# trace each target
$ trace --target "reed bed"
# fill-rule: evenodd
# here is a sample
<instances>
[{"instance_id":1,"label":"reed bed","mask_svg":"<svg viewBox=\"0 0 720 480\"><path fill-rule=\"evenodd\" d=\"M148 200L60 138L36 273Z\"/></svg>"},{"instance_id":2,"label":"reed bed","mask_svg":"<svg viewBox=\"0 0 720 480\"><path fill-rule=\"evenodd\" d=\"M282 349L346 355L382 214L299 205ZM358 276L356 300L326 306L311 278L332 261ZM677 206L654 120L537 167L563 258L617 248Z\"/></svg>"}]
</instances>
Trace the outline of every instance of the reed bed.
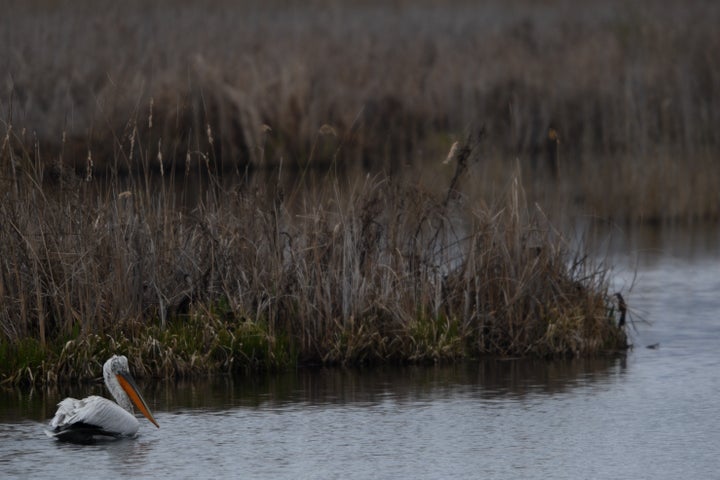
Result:
<instances>
[{"instance_id":1,"label":"reed bed","mask_svg":"<svg viewBox=\"0 0 720 480\"><path fill-rule=\"evenodd\" d=\"M472 201L463 192L469 167L478 155L480 139L472 134L448 159L454 172L443 192L390 176L337 177L331 169L315 182L302 181L303 175L276 171L272 179L249 178L226 186L205 162L174 180L154 175L100 177L50 174L29 147L21 158L4 149L3 165L14 174L5 180L0 207L0 358L2 381L52 383L61 378L87 378L108 355L119 350L133 358L138 376L182 376L249 369L270 369L302 364L345 364L454 361L485 356L584 356L626 349L626 334L615 319L614 297L608 294L608 269L572 254L561 234L553 229L538 206L528 207L519 172L508 178L506 192L492 205ZM193 203L185 197L192 183L195 192Z\"/></svg>"},{"instance_id":2,"label":"reed bed","mask_svg":"<svg viewBox=\"0 0 720 480\"><path fill-rule=\"evenodd\" d=\"M394 172L426 168L473 124L484 124L489 138L476 186L481 194L504 182L518 159L525 172L523 186L531 199L560 198L558 204L576 204L580 211L615 221L673 222L716 221L720 214L718 151L720 144L720 45L716 26L720 21L720 6L708 1L669 1L497 2L434 1L402 2L305 2L302 6L286 2L218 1L206 6L187 0L148 3L12 1L1 21L0 61L5 71L0 88L0 117L31 142L37 139L39 154L54 170L59 162L84 174L90 155L96 171L135 171L196 160L207 151L214 169L244 173L276 167L303 168L311 157L316 165ZM129 137L146 146L146 151L128 149Z\"/></svg>"}]
</instances>

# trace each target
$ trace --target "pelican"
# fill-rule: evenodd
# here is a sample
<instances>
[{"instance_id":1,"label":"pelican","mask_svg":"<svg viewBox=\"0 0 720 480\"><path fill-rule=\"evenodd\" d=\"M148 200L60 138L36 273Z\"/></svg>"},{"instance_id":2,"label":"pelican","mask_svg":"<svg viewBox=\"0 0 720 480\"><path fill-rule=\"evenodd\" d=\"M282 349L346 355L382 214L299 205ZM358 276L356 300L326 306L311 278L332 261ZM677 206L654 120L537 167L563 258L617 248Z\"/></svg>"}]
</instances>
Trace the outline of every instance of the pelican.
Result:
<instances>
[{"instance_id":1,"label":"pelican","mask_svg":"<svg viewBox=\"0 0 720 480\"><path fill-rule=\"evenodd\" d=\"M159 429L159 426L141 395L130 373L127 357L114 355L103 365L103 373L105 384L117 403L99 396L90 396L84 399L66 398L59 403L57 411L50 423L51 431L47 431L48 435L63 441L78 443L93 443L98 440L128 437L134 437L139 429L139 423L133 412L133 403L143 415Z\"/></svg>"}]
</instances>

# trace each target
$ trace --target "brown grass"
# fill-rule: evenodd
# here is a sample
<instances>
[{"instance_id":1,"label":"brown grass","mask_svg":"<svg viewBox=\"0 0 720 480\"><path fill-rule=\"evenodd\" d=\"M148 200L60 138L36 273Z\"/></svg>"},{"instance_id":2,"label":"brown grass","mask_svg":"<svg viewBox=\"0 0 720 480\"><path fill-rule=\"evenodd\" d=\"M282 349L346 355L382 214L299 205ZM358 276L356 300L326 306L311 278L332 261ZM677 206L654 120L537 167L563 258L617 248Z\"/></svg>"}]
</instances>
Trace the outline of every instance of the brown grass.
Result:
<instances>
[{"instance_id":1,"label":"brown grass","mask_svg":"<svg viewBox=\"0 0 720 480\"><path fill-rule=\"evenodd\" d=\"M140 371L155 375L188 375L199 372L281 367L296 363L353 363L457 360L486 355L541 357L596 354L626 347L625 333L616 326L605 268L592 266L585 257L573 259L562 236L551 228L539 207L528 208L517 174L494 206L472 201L463 193L468 169L477 154L480 139L473 136L457 148L451 163L456 169L444 193L382 175L340 180L330 172L316 182L284 182L282 172L273 181L257 178L227 187L204 166L203 177L190 173L171 183L150 175L103 180L61 176L49 182L40 162L34 164L29 150L22 158L4 156L3 162L19 165L11 181L6 181L0 211L0 290L3 300L0 315L0 344L8 381L53 381L63 375L78 375L118 348L144 361ZM198 181L193 206L187 206L185 185Z\"/></svg>"},{"instance_id":2,"label":"brown grass","mask_svg":"<svg viewBox=\"0 0 720 480\"><path fill-rule=\"evenodd\" d=\"M720 8L710 1L572 2L401 2L390 6L380 2L313 2L300 5L284 2L215 2L208 6L189 1L57 3L39 0L11 3L1 22L0 60L6 73L0 88L0 115L26 145L38 140L35 155L53 167L71 166L84 177L91 157L95 172L159 170L161 166L208 163L216 170L247 172L283 164L286 169L312 164L390 172L425 171L472 125L486 125L484 161L475 183L481 195L505 180L517 157L524 171L525 190L532 199L559 199L558 204L576 204L582 212L616 220L658 222L716 220L720 212L718 152L720 126L720 42L715 28L720 20Z\"/></svg>"}]
</instances>

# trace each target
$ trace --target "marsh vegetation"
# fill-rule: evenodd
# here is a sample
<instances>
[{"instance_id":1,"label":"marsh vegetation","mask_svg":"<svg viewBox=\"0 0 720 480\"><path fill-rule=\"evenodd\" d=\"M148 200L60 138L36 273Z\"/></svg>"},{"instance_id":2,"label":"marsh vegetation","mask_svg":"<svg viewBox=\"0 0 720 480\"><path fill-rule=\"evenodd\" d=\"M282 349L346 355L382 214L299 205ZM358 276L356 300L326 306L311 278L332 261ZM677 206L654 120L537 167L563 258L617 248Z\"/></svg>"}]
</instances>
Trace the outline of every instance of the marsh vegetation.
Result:
<instances>
[{"instance_id":1,"label":"marsh vegetation","mask_svg":"<svg viewBox=\"0 0 720 480\"><path fill-rule=\"evenodd\" d=\"M607 291L606 270L572 255L559 232L553 230L539 207L528 207L516 178L496 206L465 205L459 183L474 151L465 144L454 158L456 173L444 196L385 176L341 180L328 176L317 189L284 190L266 180L227 190L212 175L192 209L179 205L177 190L152 185L152 176L122 187L119 180L98 188L93 181L42 187L42 180L26 170L7 188L0 215L3 225L1 287L5 300L1 314L4 366L14 379L54 381L58 375L81 375L112 351L124 350L153 374L177 375L248 368L280 368L299 363L329 364L455 360L487 355L575 355L608 352L625 347L626 337L615 321Z\"/></svg>"},{"instance_id":2,"label":"marsh vegetation","mask_svg":"<svg viewBox=\"0 0 720 480\"><path fill-rule=\"evenodd\" d=\"M90 159L96 172L138 170L175 164L179 169L208 161L219 170L237 172L312 164L388 172L420 171L427 179L438 175L436 163L473 125L487 128L482 162L474 168L476 192L490 202L518 160L524 171L523 183L531 199L545 202L564 195L559 204L576 206L579 212L618 222L684 223L718 219L720 168L715 160L720 143L719 42L716 33L720 7L711 2L600 2L503 2L425 1L387 5L383 2L314 2L297 5L287 2L217 2L201 6L192 1L58 3L11 1L13 14L3 17L0 56L6 73L0 91L0 107L6 130L38 147L33 153L55 169L69 166L84 175Z\"/></svg>"},{"instance_id":3,"label":"marsh vegetation","mask_svg":"<svg viewBox=\"0 0 720 480\"><path fill-rule=\"evenodd\" d=\"M556 3L552 5L456 2L309 4L216 2L201 8L190 1L96 5L13 2L13 15L3 18L0 57L6 67L0 106L4 135L0 157L2 204L0 212L0 349L4 380L53 381L60 375L85 375L82 365L115 349L133 350L148 374L189 375L193 372L278 367L299 363L355 363L389 361L438 361L488 355L574 355L611 351L625 345L625 334L616 327L614 297L607 291L609 267L590 263L550 221L564 215L582 214L618 222L684 223L717 220L720 210L718 150L720 125L718 6L701 2L650 2L634 8L619 2Z\"/></svg>"}]
</instances>

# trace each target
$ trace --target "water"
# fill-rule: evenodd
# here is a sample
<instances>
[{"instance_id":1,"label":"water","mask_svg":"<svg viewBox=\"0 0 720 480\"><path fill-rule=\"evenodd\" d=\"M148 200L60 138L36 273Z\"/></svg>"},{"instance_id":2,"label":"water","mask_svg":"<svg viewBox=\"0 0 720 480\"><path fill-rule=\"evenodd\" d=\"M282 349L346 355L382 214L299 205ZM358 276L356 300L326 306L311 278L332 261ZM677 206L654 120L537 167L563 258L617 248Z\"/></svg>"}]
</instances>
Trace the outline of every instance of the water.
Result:
<instances>
[{"instance_id":1,"label":"water","mask_svg":"<svg viewBox=\"0 0 720 480\"><path fill-rule=\"evenodd\" d=\"M554 362L530 361L493 361L457 366L389 368L371 370L314 370L257 378L219 378L193 383L161 383L141 385L161 427L159 431L143 419L139 438L96 446L77 446L58 443L42 434L47 421L54 413L54 404L65 396L103 392L101 387L75 387L45 392L0 391L0 471L3 478L111 477L116 478L244 478L273 479L482 478L593 479L642 478L665 479L715 477L720 469L720 417L717 412L720 395L720 318L720 255L716 233L689 242L669 234L611 245L608 250L616 266L616 288L624 290L638 331L633 333L634 350L624 357Z\"/></svg>"}]
</instances>

